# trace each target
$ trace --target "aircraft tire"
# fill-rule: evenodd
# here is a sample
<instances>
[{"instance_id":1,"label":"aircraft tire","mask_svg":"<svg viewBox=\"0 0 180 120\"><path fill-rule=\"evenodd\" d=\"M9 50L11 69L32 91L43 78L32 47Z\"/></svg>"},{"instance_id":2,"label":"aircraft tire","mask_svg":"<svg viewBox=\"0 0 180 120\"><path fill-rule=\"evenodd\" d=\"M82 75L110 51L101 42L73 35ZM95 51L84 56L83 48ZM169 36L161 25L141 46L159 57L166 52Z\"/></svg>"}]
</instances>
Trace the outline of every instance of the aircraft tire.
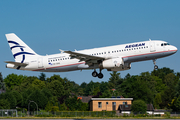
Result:
<instances>
[{"instance_id":1,"label":"aircraft tire","mask_svg":"<svg viewBox=\"0 0 180 120\"><path fill-rule=\"evenodd\" d=\"M97 77L98 75L99 74L95 71L91 73L93 74L92 75L93 77Z\"/></svg>"},{"instance_id":2,"label":"aircraft tire","mask_svg":"<svg viewBox=\"0 0 180 120\"><path fill-rule=\"evenodd\" d=\"M102 79L103 78L103 74L101 73L99 73L98 76L99 79Z\"/></svg>"},{"instance_id":3,"label":"aircraft tire","mask_svg":"<svg viewBox=\"0 0 180 120\"><path fill-rule=\"evenodd\" d=\"M158 68L157 64L156 66L155 64L154 69L157 70Z\"/></svg>"}]
</instances>

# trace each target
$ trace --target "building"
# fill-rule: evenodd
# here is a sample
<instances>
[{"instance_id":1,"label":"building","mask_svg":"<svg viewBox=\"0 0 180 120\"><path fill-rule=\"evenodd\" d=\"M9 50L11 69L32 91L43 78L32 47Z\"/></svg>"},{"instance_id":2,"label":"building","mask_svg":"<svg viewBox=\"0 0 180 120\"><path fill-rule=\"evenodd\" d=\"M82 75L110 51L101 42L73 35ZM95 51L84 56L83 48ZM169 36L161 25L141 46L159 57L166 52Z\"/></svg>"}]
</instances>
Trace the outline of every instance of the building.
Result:
<instances>
[{"instance_id":1,"label":"building","mask_svg":"<svg viewBox=\"0 0 180 120\"><path fill-rule=\"evenodd\" d=\"M90 111L112 111L116 110L114 111L119 111L120 104L121 105L131 105L132 103L133 98L91 98L90 103Z\"/></svg>"}]
</instances>

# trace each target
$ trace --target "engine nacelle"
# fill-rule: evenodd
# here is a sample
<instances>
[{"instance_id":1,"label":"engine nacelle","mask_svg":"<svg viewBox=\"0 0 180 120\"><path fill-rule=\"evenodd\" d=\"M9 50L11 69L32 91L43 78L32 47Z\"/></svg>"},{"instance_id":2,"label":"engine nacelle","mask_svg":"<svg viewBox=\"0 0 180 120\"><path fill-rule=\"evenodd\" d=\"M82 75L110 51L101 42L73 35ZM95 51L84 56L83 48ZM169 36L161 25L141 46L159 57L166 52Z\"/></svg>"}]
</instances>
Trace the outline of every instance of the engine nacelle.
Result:
<instances>
[{"instance_id":1,"label":"engine nacelle","mask_svg":"<svg viewBox=\"0 0 180 120\"><path fill-rule=\"evenodd\" d=\"M122 58L115 58L111 59L105 60L102 62L102 67L108 69L113 68L117 68L124 65L124 62Z\"/></svg>"},{"instance_id":2,"label":"engine nacelle","mask_svg":"<svg viewBox=\"0 0 180 120\"><path fill-rule=\"evenodd\" d=\"M107 69L109 71L122 71L131 69L131 63L126 63L122 66L117 68Z\"/></svg>"}]
</instances>

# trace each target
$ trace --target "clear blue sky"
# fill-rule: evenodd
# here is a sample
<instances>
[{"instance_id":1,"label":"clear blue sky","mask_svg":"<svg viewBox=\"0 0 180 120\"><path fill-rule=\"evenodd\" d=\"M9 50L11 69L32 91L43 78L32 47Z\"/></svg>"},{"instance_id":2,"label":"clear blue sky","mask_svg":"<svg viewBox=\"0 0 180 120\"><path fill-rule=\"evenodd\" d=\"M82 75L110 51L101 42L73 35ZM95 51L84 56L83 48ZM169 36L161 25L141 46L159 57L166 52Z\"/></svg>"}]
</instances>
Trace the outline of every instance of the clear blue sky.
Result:
<instances>
[{"instance_id":1,"label":"clear blue sky","mask_svg":"<svg viewBox=\"0 0 180 120\"><path fill-rule=\"evenodd\" d=\"M134 42L147 40L150 38L153 40L162 40L166 41L180 49L180 0L88 0L17 0L0 0L0 37L1 43L0 56L0 71L4 77L12 73L30 76L36 76L40 75L40 72L19 71L5 68L5 64L4 61L14 61L13 57L4 34L11 33L15 33L36 52L41 55L52 54L59 53L59 49L68 50L72 50L76 49L78 50L101 47ZM103 69L104 78L102 79L95 78L91 76L92 70L86 70L84 71L79 71L60 73L44 73L49 77L54 74L58 74L62 77L66 77L70 80L80 84L83 82L90 82L91 80L95 82L108 81L111 73ZM171 56L157 60L157 64L159 68L168 67L172 69L176 72L180 72L180 52L178 51L177 53ZM120 72L123 78L128 72L132 75L139 75L141 72L152 71L154 66L152 61L144 61L146 62L132 63L131 70Z\"/></svg>"}]
</instances>

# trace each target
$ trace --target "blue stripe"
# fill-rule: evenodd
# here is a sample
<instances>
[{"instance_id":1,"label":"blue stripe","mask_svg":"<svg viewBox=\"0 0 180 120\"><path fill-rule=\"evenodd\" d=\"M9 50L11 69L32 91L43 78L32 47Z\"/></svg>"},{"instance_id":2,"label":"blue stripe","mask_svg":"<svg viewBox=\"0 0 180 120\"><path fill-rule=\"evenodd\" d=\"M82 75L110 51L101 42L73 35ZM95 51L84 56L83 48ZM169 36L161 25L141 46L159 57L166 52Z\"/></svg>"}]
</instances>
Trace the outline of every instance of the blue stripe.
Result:
<instances>
[{"instance_id":1,"label":"blue stripe","mask_svg":"<svg viewBox=\"0 0 180 120\"><path fill-rule=\"evenodd\" d=\"M8 43L12 43L18 45L19 45L17 42L13 41L8 41Z\"/></svg>"},{"instance_id":2,"label":"blue stripe","mask_svg":"<svg viewBox=\"0 0 180 120\"><path fill-rule=\"evenodd\" d=\"M25 59L25 55L23 55L23 59L22 59L21 63L23 63Z\"/></svg>"},{"instance_id":3,"label":"blue stripe","mask_svg":"<svg viewBox=\"0 0 180 120\"><path fill-rule=\"evenodd\" d=\"M18 47L26 48L23 46L14 46L9 49L13 50L11 49Z\"/></svg>"},{"instance_id":4,"label":"blue stripe","mask_svg":"<svg viewBox=\"0 0 180 120\"><path fill-rule=\"evenodd\" d=\"M15 59L16 56L24 54L34 55L36 54L25 52L21 52L17 53L13 55Z\"/></svg>"}]
</instances>

